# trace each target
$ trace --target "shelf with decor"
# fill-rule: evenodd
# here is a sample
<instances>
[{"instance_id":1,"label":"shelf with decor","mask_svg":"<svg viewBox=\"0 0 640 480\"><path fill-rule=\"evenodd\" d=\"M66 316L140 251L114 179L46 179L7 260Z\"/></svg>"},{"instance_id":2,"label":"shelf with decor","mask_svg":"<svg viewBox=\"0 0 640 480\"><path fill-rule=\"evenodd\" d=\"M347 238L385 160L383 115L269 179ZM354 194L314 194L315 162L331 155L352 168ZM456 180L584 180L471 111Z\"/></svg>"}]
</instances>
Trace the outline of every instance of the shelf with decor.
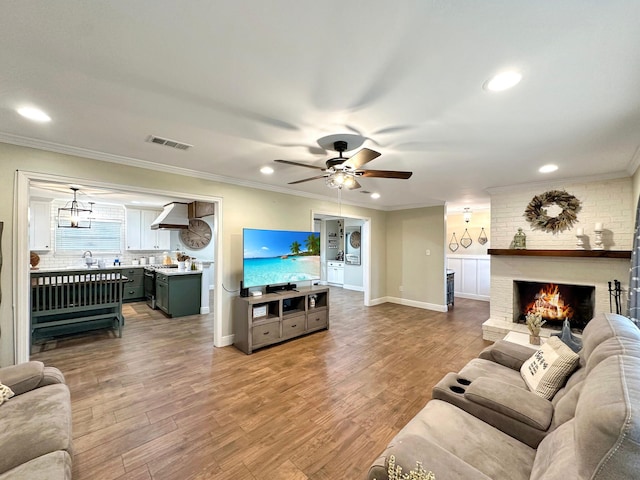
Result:
<instances>
[{"instance_id":1,"label":"shelf with decor","mask_svg":"<svg viewBox=\"0 0 640 480\"><path fill-rule=\"evenodd\" d=\"M565 250L531 249L488 249L488 255L518 256L532 256L563 257L605 258L631 259L631 250Z\"/></svg>"}]
</instances>

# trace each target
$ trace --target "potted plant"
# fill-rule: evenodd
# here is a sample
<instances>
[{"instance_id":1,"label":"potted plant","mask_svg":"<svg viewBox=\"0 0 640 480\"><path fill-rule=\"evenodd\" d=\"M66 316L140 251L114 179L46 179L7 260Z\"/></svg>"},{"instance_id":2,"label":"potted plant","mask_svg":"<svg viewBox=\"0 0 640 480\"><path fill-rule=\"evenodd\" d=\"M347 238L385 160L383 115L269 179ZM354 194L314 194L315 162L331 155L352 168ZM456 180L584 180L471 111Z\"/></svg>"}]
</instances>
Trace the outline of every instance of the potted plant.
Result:
<instances>
[{"instance_id":1,"label":"potted plant","mask_svg":"<svg viewBox=\"0 0 640 480\"><path fill-rule=\"evenodd\" d=\"M181 270L185 270L186 268L186 263L191 258L187 255L183 253L177 253L176 257L178 262L178 269Z\"/></svg>"},{"instance_id":2,"label":"potted plant","mask_svg":"<svg viewBox=\"0 0 640 480\"><path fill-rule=\"evenodd\" d=\"M542 319L541 314L531 312L526 315L526 323L530 333L529 340L531 344L536 345L540 345L540 338L539 334L542 326L546 321Z\"/></svg>"}]
</instances>

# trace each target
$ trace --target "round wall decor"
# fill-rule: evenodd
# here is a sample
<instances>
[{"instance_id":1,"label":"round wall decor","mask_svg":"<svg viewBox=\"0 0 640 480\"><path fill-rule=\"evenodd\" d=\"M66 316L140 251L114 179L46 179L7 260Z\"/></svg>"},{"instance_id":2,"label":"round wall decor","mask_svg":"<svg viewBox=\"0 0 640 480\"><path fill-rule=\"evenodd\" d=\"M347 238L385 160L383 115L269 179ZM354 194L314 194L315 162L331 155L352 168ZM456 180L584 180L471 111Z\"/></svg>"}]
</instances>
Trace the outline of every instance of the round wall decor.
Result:
<instances>
[{"instance_id":1,"label":"round wall decor","mask_svg":"<svg viewBox=\"0 0 640 480\"><path fill-rule=\"evenodd\" d=\"M212 236L212 232L210 226L205 221L198 219L191 219L189 222L189 227L180 231L180 237L182 242L188 247L192 249L201 249L205 247L210 243Z\"/></svg>"},{"instance_id":2,"label":"round wall decor","mask_svg":"<svg viewBox=\"0 0 640 480\"><path fill-rule=\"evenodd\" d=\"M553 233L561 232L572 227L577 218L577 214L581 208L581 202L574 196L562 190L552 190L536 196L531 201L525 209L524 216L531 225L534 230L541 230ZM548 215L547 208L545 208L553 205L557 206L562 211L556 216L552 217Z\"/></svg>"},{"instance_id":3,"label":"round wall decor","mask_svg":"<svg viewBox=\"0 0 640 480\"><path fill-rule=\"evenodd\" d=\"M349 242L352 247L358 249L356 248L360 248L361 240L361 235L359 231L355 231L351 233Z\"/></svg>"}]
</instances>

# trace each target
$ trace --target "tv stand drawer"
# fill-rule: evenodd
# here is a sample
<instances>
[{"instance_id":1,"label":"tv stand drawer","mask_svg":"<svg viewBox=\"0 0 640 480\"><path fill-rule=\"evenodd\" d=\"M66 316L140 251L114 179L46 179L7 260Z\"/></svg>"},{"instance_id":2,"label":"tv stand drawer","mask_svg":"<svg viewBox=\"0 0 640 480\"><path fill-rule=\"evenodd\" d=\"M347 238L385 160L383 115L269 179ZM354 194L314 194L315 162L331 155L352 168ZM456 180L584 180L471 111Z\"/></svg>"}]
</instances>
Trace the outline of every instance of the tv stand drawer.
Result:
<instances>
[{"instance_id":1,"label":"tv stand drawer","mask_svg":"<svg viewBox=\"0 0 640 480\"><path fill-rule=\"evenodd\" d=\"M280 327L279 320L275 322L254 326L252 330L252 342L254 346L273 342L280 338Z\"/></svg>"},{"instance_id":2,"label":"tv stand drawer","mask_svg":"<svg viewBox=\"0 0 640 480\"><path fill-rule=\"evenodd\" d=\"M312 330L321 329L327 327L327 313L326 309L317 311L309 312L307 319L307 330L311 331Z\"/></svg>"},{"instance_id":3,"label":"tv stand drawer","mask_svg":"<svg viewBox=\"0 0 640 480\"><path fill-rule=\"evenodd\" d=\"M282 323L283 332L282 333L283 338L287 338L297 336L305 332L305 315L303 314L292 317L284 319Z\"/></svg>"}]
</instances>

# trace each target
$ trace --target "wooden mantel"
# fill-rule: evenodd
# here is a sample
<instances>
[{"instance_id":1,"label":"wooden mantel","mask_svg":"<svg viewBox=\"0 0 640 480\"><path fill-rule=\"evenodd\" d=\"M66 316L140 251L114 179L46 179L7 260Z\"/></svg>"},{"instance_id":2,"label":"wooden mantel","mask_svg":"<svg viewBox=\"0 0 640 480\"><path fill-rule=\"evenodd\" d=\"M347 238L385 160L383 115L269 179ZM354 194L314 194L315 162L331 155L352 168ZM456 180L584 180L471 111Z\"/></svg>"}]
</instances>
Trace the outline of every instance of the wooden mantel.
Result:
<instances>
[{"instance_id":1,"label":"wooden mantel","mask_svg":"<svg viewBox=\"0 0 640 480\"><path fill-rule=\"evenodd\" d=\"M560 257L575 257L598 258L608 258L631 259L631 250L621 250L617 251L609 250L542 250L520 249L488 249L488 254L491 255L516 256L537 256Z\"/></svg>"}]
</instances>

